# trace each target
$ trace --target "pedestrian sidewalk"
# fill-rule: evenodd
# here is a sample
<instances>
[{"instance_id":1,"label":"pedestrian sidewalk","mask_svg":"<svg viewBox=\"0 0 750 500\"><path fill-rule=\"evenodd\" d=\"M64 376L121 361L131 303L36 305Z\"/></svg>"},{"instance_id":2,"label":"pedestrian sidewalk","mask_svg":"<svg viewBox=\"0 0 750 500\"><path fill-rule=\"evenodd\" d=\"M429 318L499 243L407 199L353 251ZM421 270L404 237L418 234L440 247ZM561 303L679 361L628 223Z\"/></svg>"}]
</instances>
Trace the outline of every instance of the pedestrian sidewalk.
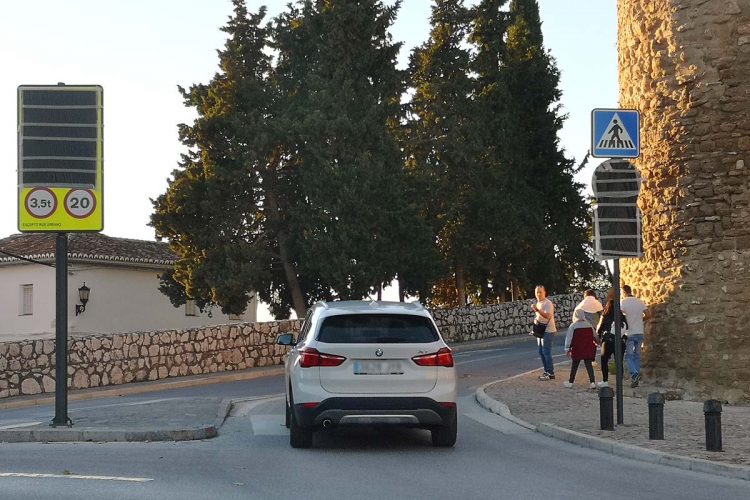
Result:
<instances>
[{"instance_id":1,"label":"pedestrian sidewalk","mask_svg":"<svg viewBox=\"0 0 750 500\"><path fill-rule=\"evenodd\" d=\"M666 401L664 407L664 440L649 440L649 413L646 388L635 390L628 387L623 390L623 425L615 425L615 431L601 430L598 392L590 389L585 373L579 373L572 389L565 388L563 384L569 373L570 362L556 364L556 380L540 381L541 369L485 385L477 391L477 400L486 408L543 434L583 446L634 459L742 479L750 480L750 406L724 405L721 417L723 452L710 452L706 450L703 402L685 401ZM617 422L616 397L613 411ZM610 377L610 383L614 390L614 377Z\"/></svg>"}]
</instances>

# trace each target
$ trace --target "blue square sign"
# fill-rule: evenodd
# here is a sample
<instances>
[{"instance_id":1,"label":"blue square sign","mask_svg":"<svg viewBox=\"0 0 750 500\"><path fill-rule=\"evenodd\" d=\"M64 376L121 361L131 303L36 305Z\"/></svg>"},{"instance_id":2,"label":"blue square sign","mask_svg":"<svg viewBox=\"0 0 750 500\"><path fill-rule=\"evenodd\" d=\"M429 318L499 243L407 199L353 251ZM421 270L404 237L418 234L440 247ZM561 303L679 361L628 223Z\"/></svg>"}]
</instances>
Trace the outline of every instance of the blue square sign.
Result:
<instances>
[{"instance_id":1,"label":"blue square sign","mask_svg":"<svg viewBox=\"0 0 750 500\"><path fill-rule=\"evenodd\" d=\"M593 109L592 114L592 138L591 153L593 157L612 158L637 158L640 153L640 111L628 109Z\"/></svg>"}]
</instances>

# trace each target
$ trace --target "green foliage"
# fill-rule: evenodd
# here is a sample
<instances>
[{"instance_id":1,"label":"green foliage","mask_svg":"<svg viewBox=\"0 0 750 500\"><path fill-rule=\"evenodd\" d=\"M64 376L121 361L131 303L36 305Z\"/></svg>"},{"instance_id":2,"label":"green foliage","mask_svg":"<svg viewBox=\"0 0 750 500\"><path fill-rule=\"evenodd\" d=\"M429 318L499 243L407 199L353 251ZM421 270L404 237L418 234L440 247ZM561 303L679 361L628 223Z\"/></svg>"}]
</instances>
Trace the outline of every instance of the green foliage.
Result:
<instances>
[{"instance_id":1,"label":"green foliage","mask_svg":"<svg viewBox=\"0 0 750 500\"><path fill-rule=\"evenodd\" d=\"M319 299L363 298L402 273L411 290L425 289L430 274L424 271L424 261L434 254L430 229L419 217L404 171L402 153L393 135L401 114L400 99L404 89L403 74L394 66L399 45L392 42L388 33L399 5L385 6L378 0L355 2L337 0L297 2L266 26L261 26L264 10L249 16L242 0L235 0L235 14L224 29L230 36L223 51L219 52L220 70L208 85L196 85L182 91L186 106L195 108L199 115L194 124L180 126L180 139L190 150L172 176L167 192L154 201L152 223L160 237L166 237L180 257L173 278L185 288L185 297L206 299L233 313L244 309L249 293L255 289L277 317L286 317L291 306L300 317L311 303ZM276 50L275 65L267 54L269 46Z\"/></svg>"},{"instance_id":2,"label":"green foliage","mask_svg":"<svg viewBox=\"0 0 750 500\"><path fill-rule=\"evenodd\" d=\"M564 117L559 114L559 74L552 59L544 49L538 7L535 0L512 0L507 10L506 0L482 0L468 12L460 1L435 0L430 40L412 53L410 72L414 92L410 108L413 116L408 125L409 170L421 182L426 196L423 202L428 219L434 223L439 248L453 276L453 291L445 278L435 283L433 304L491 303L532 295L535 283L545 283L550 291L563 291L598 275L597 265L591 260L588 239L588 206L579 193L581 186L573 181L573 162L565 157L556 138Z\"/></svg>"},{"instance_id":3,"label":"green foliage","mask_svg":"<svg viewBox=\"0 0 750 500\"><path fill-rule=\"evenodd\" d=\"M502 76L508 90L507 113L524 119L509 122L506 150L507 159L516 175L525 178L532 194L530 209L541 217L542 226L535 228L536 237L526 256L527 262L521 285L528 295L532 294L535 283L544 283L549 293L563 293L601 274L601 267L591 259L588 229L590 225L590 207L581 194L583 186L573 181L574 161L566 157L558 142L558 133L565 117L560 114L559 72L551 55L544 49L537 0L512 0L510 4L510 24L508 28L507 51Z\"/></svg>"},{"instance_id":4,"label":"green foliage","mask_svg":"<svg viewBox=\"0 0 750 500\"><path fill-rule=\"evenodd\" d=\"M291 308L301 317L313 301L365 297L398 277L403 292L439 303L496 302L530 294L535 282L544 282L551 294L598 275L587 246L588 208L573 180L574 167L557 143L557 134L564 118L559 112L559 75L552 58L544 49L536 1L507 0L483 0L468 10L462 0L435 0L430 39L412 52L408 74L395 68L399 46L388 34L401 2L389 5L380 0L299 0L266 24L264 8L249 14L243 0L234 0L234 14L223 29L229 37L219 55L219 70L210 82L180 89L186 106L197 111L195 122L179 126L179 137L187 150L155 204L151 222L159 238L167 238L179 258L173 271L162 276L162 289L177 306L190 297L202 307L218 304L225 313L242 313L254 290L277 317L287 317ZM408 84L413 91L409 105L401 105Z\"/></svg>"},{"instance_id":5,"label":"green foliage","mask_svg":"<svg viewBox=\"0 0 750 500\"><path fill-rule=\"evenodd\" d=\"M192 125L179 125L180 140L188 149L170 181L166 192L153 201L155 209L150 222L159 237L167 238L179 258L171 279L185 288L183 297L174 285L161 288L176 302L192 297L201 303L219 304L225 313L241 313L246 309L250 290L267 290L273 253L264 225L262 177L275 144L265 121L272 102L267 86L271 59L262 51L267 44L267 29L261 26L265 10L249 16L242 1L235 1L235 14L223 30L229 34L224 50L219 52L220 70L208 85L194 85L188 90L180 88L186 106L195 108L199 116Z\"/></svg>"}]
</instances>

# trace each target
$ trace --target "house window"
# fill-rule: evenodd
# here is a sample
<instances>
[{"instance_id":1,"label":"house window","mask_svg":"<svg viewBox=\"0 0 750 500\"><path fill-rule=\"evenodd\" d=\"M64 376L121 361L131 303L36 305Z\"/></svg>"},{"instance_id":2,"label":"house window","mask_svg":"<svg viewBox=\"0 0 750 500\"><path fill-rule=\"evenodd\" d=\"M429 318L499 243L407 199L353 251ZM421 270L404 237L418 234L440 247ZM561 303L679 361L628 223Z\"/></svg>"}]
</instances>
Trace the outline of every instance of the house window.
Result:
<instances>
[{"instance_id":1,"label":"house window","mask_svg":"<svg viewBox=\"0 0 750 500\"><path fill-rule=\"evenodd\" d=\"M20 315L33 315L33 284L25 284L21 286L21 296L19 312Z\"/></svg>"},{"instance_id":2,"label":"house window","mask_svg":"<svg viewBox=\"0 0 750 500\"><path fill-rule=\"evenodd\" d=\"M198 316L198 314L196 304L194 300L190 299L188 299L185 304L185 315L188 316Z\"/></svg>"},{"instance_id":3,"label":"house window","mask_svg":"<svg viewBox=\"0 0 750 500\"><path fill-rule=\"evenodd\" d=\"M241 320L243 315L230 313L228 316L229 318L229 320Z\"/></svg>"}]
</instances>

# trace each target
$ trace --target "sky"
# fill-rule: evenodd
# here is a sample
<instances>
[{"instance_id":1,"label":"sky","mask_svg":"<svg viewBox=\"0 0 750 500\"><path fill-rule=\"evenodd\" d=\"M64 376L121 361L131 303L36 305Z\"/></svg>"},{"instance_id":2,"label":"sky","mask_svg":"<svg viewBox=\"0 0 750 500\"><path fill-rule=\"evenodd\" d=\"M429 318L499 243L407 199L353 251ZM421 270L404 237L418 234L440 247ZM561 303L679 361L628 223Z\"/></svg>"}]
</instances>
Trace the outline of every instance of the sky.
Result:
<instances>
[{"instance_id":1,"label":"sky","mask_svg":"<svg viewBox=\"0 0 750 500\"><path fill-rule=\"evenodd\" d=\"M224 46L225 35L220 29L232 13L231 0L28 0L3 3L3 14L0 18L0 239L17 232L17 86L55 83L102 85L104 94L104 235L153 241L155 231L147 225L153 208L150 200L164 192L170 175L185 149L178 140L177 124L191 123L196 114L184 105L176 87L208 82L218 70L217 50ZM590 113L593 108L617 108L617 39L616 0L539 0L545 47L550 50L561 72L562 110L568 117L560 134L560 145L579 163L590 147ZM406 66L410 49L424 42L429 34L430 0L404 0L392 32L393 40L405 43L399 58L400 67ZM289 0L246 0L251 12L265 4L271 17L282 10ZM575 179L588 186L598 161L594 159Z\"/></svg>"}]
</instances>

